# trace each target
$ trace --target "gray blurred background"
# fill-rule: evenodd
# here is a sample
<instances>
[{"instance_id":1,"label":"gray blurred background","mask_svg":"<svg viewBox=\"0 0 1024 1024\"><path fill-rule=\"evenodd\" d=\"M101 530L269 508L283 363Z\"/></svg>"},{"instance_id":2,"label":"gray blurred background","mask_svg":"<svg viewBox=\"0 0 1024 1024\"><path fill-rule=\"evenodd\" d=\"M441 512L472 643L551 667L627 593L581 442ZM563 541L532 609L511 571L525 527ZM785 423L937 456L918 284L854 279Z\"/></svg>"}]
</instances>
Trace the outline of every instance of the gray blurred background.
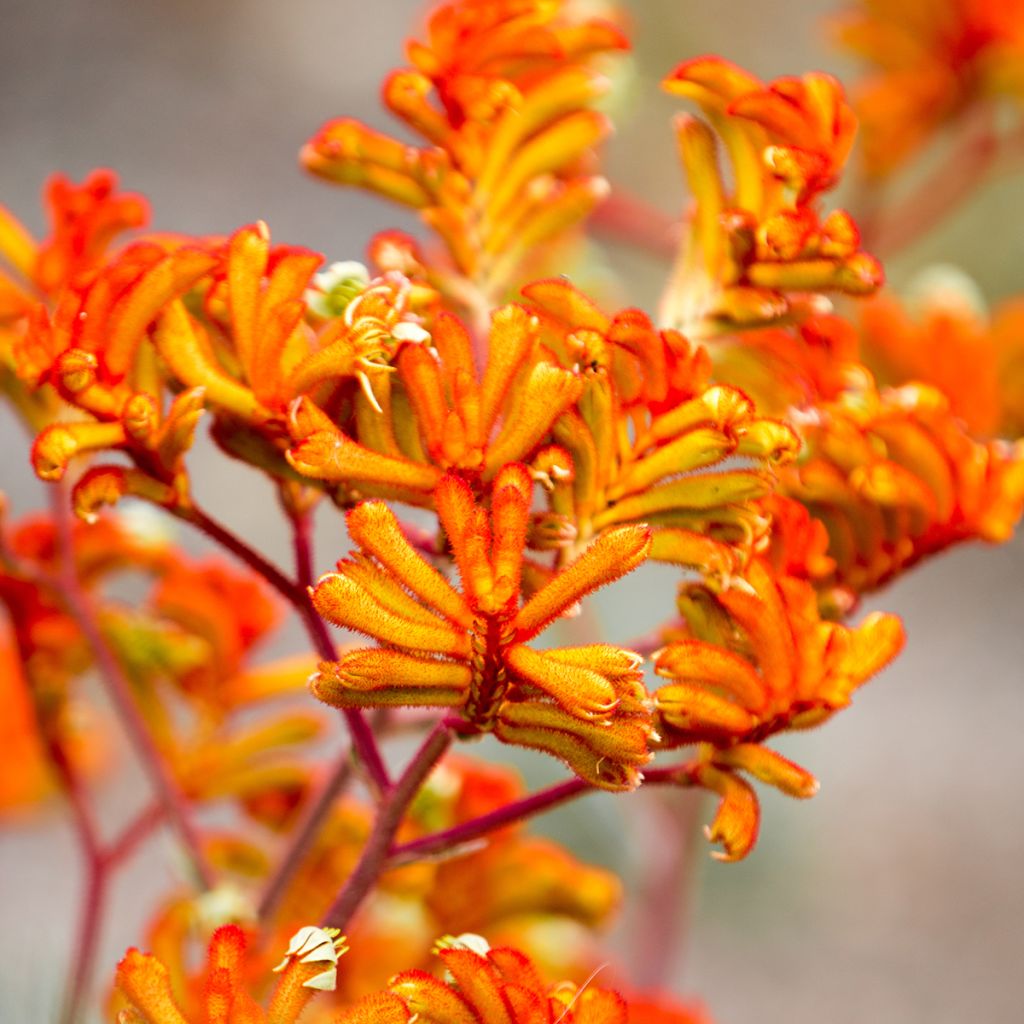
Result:
<instances>
[{"instance_id":1,"label":"gray blurred background","mask_svg":"<svg viewBox=\"0 0 1024 1024\"><path fill-rule=\"evenodd\" d=\"M1021 608L1024 542L997 549L964 548L922 568L872 603L903 614L910 638L907 653L825 729L779 742L779 747L820 776L823 792L802 805L763 792L763 839L743 865L713 865L702 847L695 893L664 894L662 912L692 903L692 933L672 974L674 991L700 994L721 1024L802 1024L1012 1022L1023 1020L1024 818L1019 782L1024 774L1024 613ZM326 118L350 113L385 128L376 93L383 73L400 62L400 45L422 4L408 0L356 4L345 0L77 0L5 0L0 6L0 197L36 231L43 227L38 198L41 182L56 168L79 178L93 166L109 165L152 201L155 228L221 233L259 217L269 222L275 240L309 245L332 259L359 258L372 231L413 221L382 202L307 180L296 167L297 148ZM682 58L717 51L765 77L823 67L848 78L852 69L828 47L821 1L636 0L627 6L643 70L630 77L609 156L609 175L671 212L684 199L667 120L678 105L657 92L657 78ZM72 837L55 812L0 833L0 1021L47 1022L58 999L80 885ZM1024 238L1019 181L1006 178L888 266L896 284L930 260L954 261L972 274L992 301L1019 290ZM661 845L643 796L630 804L595 797L537 826L639 880ZM199 496L271 556L286 563L288 554L271 494L258 477L202 448L195 459ZM99 960L102 980L138 931L151 894L163 891L176 872L165 843L148 845L119 885ZM661 578L600 607L613 640L644 632L672 594L671 579ZM0 483L18 513L43 505L43 493L28 471L20 428L3 412ZM661 280L659 267L630 255L607 253L609 264L627 275L631 301L652 307ZM318 569L328 568L344 545L337 518L320 515ZM115 821L140 794L130 778L106 782L105 809ZM642 922L631 922L615 939L625 953L639 948ZM270 653L297 648L300 638L286 630ZM531 759L524 765L534 782L547 770Z\"/></svg>"}]
</instances>

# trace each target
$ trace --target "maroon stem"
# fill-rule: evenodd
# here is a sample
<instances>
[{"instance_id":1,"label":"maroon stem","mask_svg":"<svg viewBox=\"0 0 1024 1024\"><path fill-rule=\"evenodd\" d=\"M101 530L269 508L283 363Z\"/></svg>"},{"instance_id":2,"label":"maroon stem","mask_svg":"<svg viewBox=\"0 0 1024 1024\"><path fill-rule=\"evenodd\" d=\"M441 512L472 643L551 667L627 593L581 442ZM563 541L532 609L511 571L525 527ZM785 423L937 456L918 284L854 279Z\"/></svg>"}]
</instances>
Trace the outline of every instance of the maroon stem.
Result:
<instances>
[{"instance_id":1,"label":"maroon stem","mask_svg":"<svg viewBox=\"0 0 1024 1024\"><path fill-rule=\"evenodd\" d=\"M258 917L262 922L271 917L277 909L290 881L310 848L315 837L335 801L347 786L352 774L350 751L346 751L342 756L315 798L311 800L301 820L296 827L285 854L266 886L258 908Z\"/></svg>"},{"instance_id":2,"label":"maroon stem","mask_svg":"<svg viewBox=\"0 0 1024 1024\"><path fill-rule=\"evenodd\" d=\"M448 724L442 721L435 726L379 806L375 822L357 864L336 899L324 916L325 925L345 929L381 874L388 866L388 854L405 812L423 783L452 741L452 733Z\"/></svg>"},{"instance_id":3,"label":"maroon stem","mask_svg":"<svg viewBox=\"0 0 1024 1024\"><path fill-rule=\"evenodd\" d=\"M915 186L912 195L892 208L883 203L870 210L862 225L862 237L865 246L888 257L919 239L970 196L995 168L1003 150L1003 141L992 125L992 109L986 106L976 109L973 116L964 126L951 158L942 159L938 168L922 182Z\"/></svg>"},{"instance_id":4,"label":"maroon stem","mask_svg":"<svg viewBox=\"0 0 1024 1024\"><path fill-rule=\"evenodd\" d=\"M82 1014L94 968L107 892L108 874L105 863L98 859L88 859L86 867L87 877L85 893L74 951L73 965L61 1018L62 1024L75 1024Z\"/></svg>"},{"instance_id":5,"label":"maroon stem","mask_svg":"<svg viewBox=\"0 0 1024 1024\"><path fill-rule=\"evenodd\" d=\"M676 256L679 246L680 225L676 219L637 197L617 189L607 200L596 208L589 221L596 233L606 235L616 241L628 244L662 258L670 260Z\"/></svg>"},{"instance_id":6,"label":"maroon stem","mask_svg":"<svg viewBox=\"0 0 1024 1024\"><path fill-rule=\"evenodd\" d=\"M214 873L203 852L200 837L192 821L189 807L151 736L146 722L137 706L130 681L102 633L90 600L80 585L75 566L66 498L62 488L54 491L54 513L60 552L60 582L65 606L83 634L96 662L101 680L141 763L160 799L189 859L195 878L204 890L211 888L215 881Z\"/></svg>"},{"instance_id":7,"label":"maroon stem","mask_svg":"<svg viewBox=\"0 0 1024 1024\"><path fill-rule=\"evenodd\" d=\"M504 826L525 820L583 795L601 790L582 779L574 778L557 784L451 828L393 847L389 861L389 867L395 867L436 854L443 853L476 840ZM690 786L693 782L691 769L686 764L653 769L645 772L644 786L671 783Z\"/></svg>"},{"instance_id":8,"label":"maroon stem","mask_svg":"<svg viewBox=\"0 0 1024 1024\"><path fill-rule=\"evenodd\" d=\"M326 626L311 603L307 589L292 580L235 534L193 504L186 509L174 511L175 515L194 526L233 554L276 589L298 612L319 656L328 661L337 660L337 652ZM366 769L372 784L379 794L387 791L390 786L390 778L373 734L360 711L356 709L347 709L343 712L351 735L354 748ZM311 578L311 553L307 537L302 546L296 541L296 553L305 559L298 573L299 578Z\"/></svg>"},{"instance_id":9,"label":"maroon stem","mask_svg":"<svg viewBox=\"0 0 1024 1024\"><path fill-rule=\"evenodd\" d=\"M102 852L103 864L108 868L119 865L134 853L139 844L146 839L165 817L165 810L161 804L154 802L143 809Z\"/></svg>"},{"instance_id":10,"label":"maroon stem","mask_svg":"<svg viewBox=\"0 0 1024 1024\"><path fill-rule=\"evenodd\" d=\"M105 903L106 881L106 865L103 859L99 829L74 769L63 747L50 728L44 727L43 732L49 757L71 807L75 830L83 857L86 879L78 929L72 953L72 965L61 1016L62 1024L74 1024L82 1012L93 970Z\"/></svg>"}]
</instances>

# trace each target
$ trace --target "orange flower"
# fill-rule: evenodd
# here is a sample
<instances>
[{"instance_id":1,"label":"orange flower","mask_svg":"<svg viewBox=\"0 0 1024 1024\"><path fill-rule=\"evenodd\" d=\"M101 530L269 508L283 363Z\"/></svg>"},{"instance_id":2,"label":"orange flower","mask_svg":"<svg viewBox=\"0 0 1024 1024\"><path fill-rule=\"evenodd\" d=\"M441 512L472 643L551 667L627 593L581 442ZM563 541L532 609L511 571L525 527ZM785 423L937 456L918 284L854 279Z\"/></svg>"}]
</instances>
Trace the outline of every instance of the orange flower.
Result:
<instances>
[{"instance_id":1,"label":"orange flower","mask_svg":"<svg viewBox=\"0 0 1024 1024\"><path fill-rule=\"evenodd\" d=\"M5 769L0 774L0 815L38 803L53 790L53 781L35 707L17 650L6 636L0 636L0 705L4 709L0 721L0 749L4 749ZM80 755L72 757L77 764L81 759Z\"/></svg>"},{"instance_id":2,"label":"orange flower","mask_svg":"<svg viewBox=\"0 0 1024 1024\"><path fill-rule=\"evenodd\" d=\"M661 319L695 337L764 324L822 311L821 293L836 291L857 295L870 294L881 284L882 272L876 260L859 250L859 233L849 214L837 209L823 219L817 209L820 195L837 182L851 147L857 123L837 81L819 72L798 78L780 78L766 85L738 67L717 57L702 57L682 63L663 83L666 90L698 102L707 121L683 115L677 122L680 151L696 205ZM734 179L731 189L718 168L716 135L727 151Z\"/></svg>"},{"instance_id":3,"label":"orange flower","mask_svg":"<svg viewBox=\"0 0 1024 1024\"><path fill-rule=\"evenodd\" d=\"M117 192L117 177L111 170L93 170L80 185L74 185L65 175L54 175L47 183L43 196L52 226L50 236L38 243L5 207L0 206L0 253L16 272L22 283L18 285L7 276L0 275L0 293L6 298L19 290L29 304L38 294L53 297L77 276L102 264L113 239L124 231L144 226L149 217L148 205L138 194ZM7 302L1 307L7 312Z\"/></svg>"},{"instance_id":4,"label":"orange flower","mask_svg":"<svg viewBox=\"0 0 1024 1024\"><path fill-rule=\"evenodd\" d=\"M1011 301L996 309L990 317L973 308L967 296L958 296L945 280L946 289L924 296L913 313L889 293L863 306L860 323L863 357L884 384L900 385L916 380L936 387L949 399L951 412L965 422L972 435L980 437L1005 436L1015 438L1024 435L1024 301Z\"/></svg>"},{"instance_id":5,"label":"orange flower","mask_svg":"<svg viewBox=\"0 0 1024 1024\"><path fill-rule=\"evenodd\" d=\"M26 367L25 336L41 313L35 312L40 301L54 304L64 289L91 276L105 263L111 241L123 231L145 225L149 210L141 196L116 192L117 177L110 171L93 171L81 185L75 185L62 175L51 177L44 194L51 222L51 233L39 243L4 206L0 205L0 384L30 427L37 431L57 417L56 397L47 389L41 392L34 389L39 373L44 369L33 361Z\"/></svg>"},{"instance_id":6,"label":"orange flower","mask_svg":"<svg viewBox=\"0 0 1024 1024\"><path fill-rule=\"evenodd\" d=\"M707 833L710 841L723 844L722 860L741 859L756 842L759 815L756 796L738 773L743 771L791 796L810 797L817 791L817 781L806 771L761 744L777 732L816 726L849 703L853 691L890 661L903 645L903 629L896 617L874 612L856 629L820 620L815 593L808 583L791 577L774 578L763 563L756 561L747 569L747 587L736 586L715 595L699 584L682 588L680 606L689 635L668 645L655 656L655 672L672 681L654 692L657 730L665 746L700 743L697 760L691 767L693 779L723 797L718 813Z\"/></svg>"},{"instance_id":7,"label":"orange flower","mask_svg":"<svg viewBox=\"0 0 1024 1024\"><path fill-rule=\"evenodd\" d=\"M541 349L538 320L521 306L511 305L495 310L491 322L487 362L481 375L476 368L470 336L461 321L447 313L439 314L431 324L430 342L437 356L417 340L403 342L392 355L396 373L374 377L372 395L363 390L354 396L351 418L338 424L310 400L293 405L290 426L296 443L288 454L289 464L302 475L337 486L336 500L345 505L360 495L371 494L429 506L444 470L457 470L466 476L488 481L508 462L528 459L548 437L554 421L577 401L583 386L576 373L556 365Z\"/></svg>"},{"instance_id":8,"label":"orange flower","mask_svg":"<svg viewBox=\"0 0 1024 1024\"><path fill-rule=\"evenodd\" d=\"M416 148L346 118L329 122L303 149L302 161L310 171L333 182L360 186L417 209L446 245L455 275L438 266L437 282L458 302L501 301L534 250L579 222L607 192L607 184L588 170L593 150L609 130L606 117L590 108L606 89L606 82L594 69L594 56L626 46L622 35L609 23L572 14L567 3L536 0L443 3L429 16L427 43L410 42L407 52L413 67L393 72L384 84L383 97L389 109L428 144Z\"/></svg>"},{"instance_id":9,"label":"orange flower","mask_svg":"<svg viewBox=\"0 0 1024 1024\"><path fill-rule=\"evenodd\" d=\"M858 362L858 333L847 320L835 315L815 315L796 325L749 330L708 340L707 344L712 355L717 379L741 389L752 397L763 414L787 419L794 411L807 412L820 402L835 399L845 390L859 385L863 377L863 368Z\"/></svg>"},{"instance_id":10,"label":"orange flower","mask_svg":"<svg viewBox=\"0 0 1024 1024\"><path fill-rule=\"evenodd\" d=\"M414 551L387 505L376 501L361 503L348 516L349 534L360 550L319 581L312 595L318 611L329 620L375 638L386 646L352 652L335 663L324 663L312 686L317 697L339 707L375 707L401 704L458 708L471 730L493 731L503 741L543 749L563 759L578 775L605 789L632 789L647 757L648 716L637 655L606 645L538 651L526 644L586 595L632 570L644 560L650 547L650 530L638 525L605 531L579 559L557 574L520 606L523 553L530 516L532 481L524 466L510 463L497 474L490 493L490 510L477 503L469 486L458 477L447 475L436 489L436 505L462 579L461 593Z\"/></svg>"},{"instance_id":11,"label":"orange flower","mask_svg":"<svg viewBox=\"0 0 1024 1024\"><path fill-rule=\"evenodd\" d=\"M767 523L755 502L775 486L771 467L792 460L798 448L797 436L785 423L758 417L751 402L738 389L709 385L709 360L703 349L694 349L675 331L658 332L640 310L627 310L608 318L588 298L565 281L548 280L528 285L523 291L540 309L545 347L578 372L584 388L574 407L553 424L552 439L558 444L539 453L532 468L549 493L550 513L536 526L534 546L556 547L566 560L607 527L645 521L655 528L651 557L695 568L724 581L763 540ZM722 468L736 455L758 464Z\"/></svg>"},{"instance_id":12,"label":"orange flower","mask_svg":"<svg viewBox=\"0 0 1024 1024\"><path fill-rule=\"evenodd\" d=\"M800 501L829 531L829 556L836 561L830 583L846 588L855 596L878 587L922 558L966 540L979 539L996 544L1009 538L1024 506L1024 441L1011 445L1000 441L976 442L968 435L941 393L922 384L878 391L866 374L862 386L822 405L800 425L806 456L797 464L781 471L783 492Z\"/></svg>"},{"instance_id":13,"label":"orange flower","mask_svg":"<svg viewBox=\"0 0 1024 1024\"><path fill-rule=\"evenodd\" d=\"M275 970L281 975L265 1010L254 1000L246 985L246 934L238 925L226 925L214 932L208 951L204 990L198 1014L186 1017L172 994L170 974L163 963L153 956L131 948L117 967L116 982L118 993L128 1003L117 1019L127 1024L289 1024L294 1024L318 991L334 989L338 957L345 952L344 938L337 938L337 931L310 927L301 929L293 938L282 961Z\"/></svg>"},{"instance_id":14,"label":"orange flower","mask_svg":"<svg viewBox=\"0 0 1024 1024\"><path fill-rule=\"evenodd\" d=\"M1024 75L1019 71L1024 54L1024 2L1013 0L857 0L837 21L839 41L873 68L869 76L858 89L854 98L864 130L864 157L868 173L881 176L892 172L928 143L935 133L973 106L1006 96L1019 105L1024 98Z\"/></svg>"},{"instance_id":15,"label":"orange flower","mask_svg":"<svg viewBox=\"0 0 1024 1024\"><path fill-rule=\"evenodd\" d=\"M414 970L395 975L386 991L368 996L338 1019L336 1024L408 1024L419 1020L461 1024L641 1024L645 1021L673 1021L677 1024L699 1024L699 1018L681 1010L658 1017L658 1008L644 1002L635 1016L630 1005L617 992L592 985L578 986L567 982L548 988L532 961L518 950L507 947L492 948L478 935L469 934L440 941L437 952L446 973L443 981L424 971Z\"/></svg>"}]
</instances>

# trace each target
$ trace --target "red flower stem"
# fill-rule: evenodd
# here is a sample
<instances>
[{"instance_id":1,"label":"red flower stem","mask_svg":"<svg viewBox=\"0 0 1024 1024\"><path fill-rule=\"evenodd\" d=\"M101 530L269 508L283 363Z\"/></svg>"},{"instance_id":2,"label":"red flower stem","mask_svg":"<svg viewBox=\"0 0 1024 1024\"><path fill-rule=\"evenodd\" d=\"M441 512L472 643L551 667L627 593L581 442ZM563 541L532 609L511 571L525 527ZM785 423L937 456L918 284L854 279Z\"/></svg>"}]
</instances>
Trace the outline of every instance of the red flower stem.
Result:
<instances>
[{"instance_id":1,"label":"red flower stem","mask_svg":"<svg viewBox=\"0 0 1024 1024\"><path fill-rule=\"evenodd\" d=\"M637 197L617 189L595 209L589 221L596 234L608 236L612 240L628 244L662 258L672 260L677 254L681 230L679 222L674 218Z\"/></svg>"},{"instance_id":2,"label":"red flower stem","mask_svg":"<svg viewBox=\"0 0 1024 1024\"><path fill-rule=\"evenodd\" d=\"M100 859L92 859L87 862L86 870L87 874L86 888L78 931L75 942L73 964L61 1017L62 1024L73 1024L81 1018L93 973L106 901L108 874L106 865Z\"/></svg>"},{"instance_id":3,"label":"red flower stem","mask_svg":"<svg viewBox=\"0 0 1024 1024\"><path fill-rule=\"evenodd\" d=\"M1003 142L992 125L992 108L985 106L977 109L965 124L952 157L941 160L939 168L923 182L915 185L911 196L889 208L884 204L872 211L862 227L864 243L887 257L911 244L927 233L969 197L994 170L1003 151Z\"/></svg>"},{"instance_id":4,"label":"red flower stem","mask_svg":"<svg viewBox=\"0 0 1024 1024\"><path fill-rule=\"evenodd\" d=\"M159 802L153 802L138 813L112 842L108 844L102 852L102 860L107 868L117 866L130 857L140 843L146 839L165 817L165 810Z\"/></svg>"},{"instance_id":5,"label":"red flower stem","mask_svg":"<svg viewBox=\"0 0 1024 1024\"><path fill-rule=\"evenodd\" d=\"M59 486L53 492L53 505L60 555L60 582L65 606L78 625L92 651L102 682L149 780L165 808L168 818L186 853L196 880L203 889L210 889L215 883L215 875L202 849L201 840L192 820L187 801L179 789L161 753L152 739L146 722L137 706L130 681L102 633L91 601L81 586L75 568L66 494Z\"/></svg>"},{"instance_id":6,"label":"red flower stem","mask_svg":"<svg viewBox=\"0 0 1024 1024\"><path fill-rule=\"evenodd\" d=\"M49 756L71 808L76 835L84 859L85 887L80 913L78 931L73 949L72 964L61 1016L62 1024L75 1024L82 1012L93 970L105 903L107 866L103 858L99 829L74 769L57 737L47 727L43 731Z\"/></svg>"},{"instance_id":7,"label":"red flower stem","mask_svg":"<svg viewBox=\"0 0 1024 1024\"><path fill-rule=\"evenodd\" d=\"M452 732L447 723L443 721L436 724L379 806L376 819L358 862L335 901L324 916L324 925L345 929L381 874L389 865L389 852L405 812L421 786L452 741Z\"/></svg>"},{"instance_id":8,"label":"red flower stem","mask_svg":"<svg viewBox=\"0 0 1024 1024\"><path fill-rule=\"evenodd\" d=\"M176 517L192 525L244 563L293 605L305 604L304 590L267 559L244 541L192 503L188 507L171 510Z\"/></svg>"},{"instance_id":9,"label":"red flower stem","mask_svg":"<svg viewBox=\"0 0 1024 1024\"><path fill-rule=\"evenodd\" d=\"M309 803L301 820L296 826L287 850L266 886L258 907L258 916L261 921L267 920L277 909L288 885L309 849L320 827L336 800L346 787L352 775L351 751L346 750L324 783L318 794Z\"/></svg>"},{"instance_id":10,"label":"red flower stem","mask_svg":"<svg viewBox=\"0 0 1024 1024\"><path fill-rule=\"evenodd\" d=\"M602 791L581 779L574 778L554 785L490 812L442 831L410 841L392 848L388 868L396 867L470 843L504 826L522 821L586 794ZM692 772L687 764L649 770L645 772L643 785L674 784L684 786L693 784Z\"/></svg>"},{"instance_id":11,"label":"red flower stem","mask_svg":"<svg viewBox=\"0 0 1024 1024\"><path fill-rule=\"evenodd\" d=\"M192 525L230 552L264 579L296 609L319 656L328 661L337 660L337 652L326 626L312 605L307 589L292 580L240 538L193 504L187 508L173 511L176 516ZM390 786L390 779L375 739L361 712L356 709L347 709L343 712L356 751L378 793L385 793ZM311 574L308 538L302 551L296 546L297 555L301 553L305 561L297 574L300 579Z\"/></svg>"},{"instance_id":12,"label":"red flower stem","mask_svg":"<svg viewBox=\"0 0 1024 1024\"><path fill-rule=\"evenodd\" d=\"M312 542L312 520L309 512L288 509L288 516L291 524L294 555L298 587L305 592L314 585L314 560Z\"/></svg>"}]
</instances>

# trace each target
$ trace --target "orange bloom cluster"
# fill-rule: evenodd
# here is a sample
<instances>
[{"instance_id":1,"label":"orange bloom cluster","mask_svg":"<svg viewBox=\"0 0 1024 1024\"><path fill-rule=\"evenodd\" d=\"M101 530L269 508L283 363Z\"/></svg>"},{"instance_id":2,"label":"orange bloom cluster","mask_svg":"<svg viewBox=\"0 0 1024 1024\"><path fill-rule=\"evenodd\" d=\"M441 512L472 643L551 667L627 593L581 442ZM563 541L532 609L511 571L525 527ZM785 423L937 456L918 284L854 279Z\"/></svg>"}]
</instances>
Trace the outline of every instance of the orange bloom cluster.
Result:
<instances>
[{"instance_id":1,"label":"orange bloom cluster","mask_svg":"<svg viewBox=\"0 0 1024 1024\"><path fill-rule=\"evenodd\" d=\"M439 940L435 951L445 971L444 980L420 969L402 971L389 980L387 990L369 994L331 1019L332 1024L407 1024L415 1020L453 1024L708 1024L701 1010L646 1000L628 1001L615 991L565 982L548 987L533 961L525 953L510 947L491 948L479 935L466 934ZM252 997L245 974L249 964L244 930L234 924L217 929L210 942L198 1012L186 1016L174 998L167 969L157 957L131 948L116 970L117 993L127 1004L118 1017L125 1024L294 1024L299 1020L327 1020L318 993L334 991L339 959L349 950L336 931L306 926L294 934L283 959L274 969L281 976L265 1005Z\"/></svg>"},{"instance_id":2,"label":"orange bloom cluster","mask_svg":"<svg viewBox=\"0 0 1024 1024\"><path fill-rule=\"evenodd\" d=\"M348 514L348 529L359 550L318 582L313 594L314 605L325 618L378 640L386 647L352 652L337 662L323 664L312 688L319 698L340 707L372 707L398 704L457 708L468 731L492 731L502 740L551 752L596 786L615 790L635 788L648 757L649 718L637 655L608 645L537 650L527 643L591 592L638 567L649 553L651 531L639 525L607 530L585 553L538 589L521 605L523 552L529 521L533 483L525 467L510 463L499 472L491 490L489 510L477 502L469 486L457 476L445 476L435 494L439 518L462 578L461 594L409 545L389 507L380 502L364 502Z\"/></svg>"},{"instance_id":3,"label":"orange bloom cluster","mask_svg":"<svg viewBox=\"0 0 1024 1024\"><path fill-rule=\"evenodd\" d=\"M919 151L937 131L974 107L1006 97L1019 106L1024 97L1024 74L1020 71L1024 52L1024 3L1016 0L858 0L837 20L836 27L840 42L873 69L855 93L856 108L864 130L864 162L869 173L879 176L891 173Z\"/></svg>"},{"instance_id":4,"label":"orange bloom cluster","mask_svg":"<svg viewBox=\"0 0 1024 1024\"><path fill-rule=\"evenodd\" d=\"M17 759L0 786L0 809L64 787L89 868L85 935L97 927L111 869L163 815L189 856L191 884L163 901L149 932L153 954L131 949L118 967L112 1007L122 1024L656 1024L698 1024L700 1012L627 997L591 983L598 958L590 932L606 923L620 895L614 877L522 832L524 819L589 790L630 791L645 783L704 787L721 799L707 834L725 861L745 857L759 834L758 780L800 799L817 792L817 779L768 745L776 734L824 723L901 650L903 629L891 614L848 621L858 599L925 556L967 539L1006 540L1024 508L1024 444L990 438L1024 432L1024 366L1019 303L986 322L964 306L929 305L916 320L886 298L867 307L858 330L828 298L870 296L883 278L849 213L824 208L849 159L858 123L838 81L819 73L764 82L717 56L684 61L662 83L701 111L677 120L678 143L693 200L659 317L631 307L610 312L563 276L582 222L608 192L595 160L610 123L595 107L607 87L601 61L626 45L618 29L566 0L446 0L384 86L384 102L421 140L411 145L347 119L328 122L301 153L307 170L415 208L442 243L438 252L394 231L373 239L368 269L273 240L261 221L222 237L118 236L146 225L147 207L105 171L47 187L51 231L39 242L0 207L0 385L34 434L31 462L42 481L67 481L79 523L33 521L0 537L0 601L6 610L1 742ZM941 123L997 93L1021 97L1022 3L863 1L845 36L884 70L865 96L872 168L896 166ZM195 504L189 455L204 420L222 452L267 476L293 529L294 570L282 570ZM160 799L107 844L81 780L95 757L74 727L84 677L96 670ZM678 617L633 643L550 643L548 629L649 559L678 567ZM249 566L245 573L138 537L101 507L137 497L198 528ZM486 735L557 757L574 775L528 796L511 774L444 756L452 744ZM290 602L317 653L252 667L279 613L254 573ZM344 512L352 551L317 581L311 514L321 496L327 513ZM332 721L345 721L352 745L330 770L309 755ZM426 727L427 736L400 771L385 738ZM216 801L231 803L222 832L194 825L190 812ZM80 1010L94 943L84 942L68 1017ZM328 623L370 639L337 650ZM341 797L350 778L365 784L373 804ZM653 652L653 691L631 646ZM123 573L135 572L133 604L117 597ZM345 715L297 706L309 693ZM209 939L207 962L196 972L192 944ZM351 953L336 930L308 923L323 918L351 932Z\"/></svg>"},{"instance_id":5,"label":"orange bloom cluster","mask_svg":"<svg viewBox=\"0 0 1024 1024\"><path fill-rule=\"evenodd\" d=\"M1005 302L987 318L963 297L936 294L924 297L913 312L889 293L878 297L863 307L859 323L862 357L875 372L881 384L897 386L915 381L935 386L949 399L951 412L965 423L973 437L1024 437L1024 304L1019 299Z\"/></svg>"},{"instance_id":6,"label":"orange bloom cluster","mask_svg":"<svg viewBox=\"0 0 1024 1024\"><path fill-rule=\"evenodd\" d=\"M696 101L706 121L686 115L677 118L678 144L695 205L663 310L663 320L698 337L805 316L822 309L821 293L871 294L883 281L879 262L859 249L859 231L849 214L839 209L822 218L818 208L821 194L836 184L852 145L857 122L838 82L824 73L778 79L767 85L733 64L716 57L701 57L683 63L662 83L667 91ZM727 151L733 178L731 189L718 166L718 139Z\"/></svg>"},{"instance_id":7,"label":"orange bloom cluster","mask_svg":"<svg viewBox=\"0 0 1024 1024\"><path fill-rule=\"evenodd\" d=\"M345 951L344 938L338 938L336 931L307 927L294 934L281 963L275 968L280 977L266 1007L259 1006L246 985L246 934L238 925L225 925L215 932L209 945L200 1010L196 1015L185 1016L174 998L169 971L158 958L131 948L117 967L116 982L118 993L128 1002L117 1018L124 1024L287 1024L295 1024L317 992L334 989L338 959Z\"/></svg>"},{"instance_id":8,"label":"orange bloom cluster","mask_svg":"<svg viewBox=\"0 0 1024 1024\"><path fill-rule=\"evenodd\" d=\"M386 991L368 996L339 1018L336 1024L410 1024L415 1021L434 1021L449 1024L656 1024L700 1024L703 1014L680 1007L673 1008L645 1002L634 1006L615 991L591 985L581 987L567 982L552 988L545 984L532 961L518 950L507 947L490 948L479 936L466 935L441 941L437 952L446 974L443 980L421 970L405 971L392 978Z\"/></svg>"},{"instance_id":9,"label":"orange bloom cluster","mask_svg":"<svg viewBox=\"0 0 1024 1024\"><path fill-rule=\"evenodd\" d=\"M831 581L857 595L875 589L922 558L962 541L980 539L995 544L1009 539L1024 507L1024 442L974 441L950 412L948 400L937 390L922 384L878 391L868 379L861 388L848 391L834 402L822 403L801 430L807 453L800 463L784 470L783 489L826 525L829 538L828 555L835 561Z\"/></svg>"},{"instance_id":10,"label":"orange bloom cluster","mask_svg":"<svg viewBox=\"0 0 1024 1024\"><path fill-rule=\"evenodd\" d=\"M776 577L762 561L753 562L746 574L747 587L735 587L714 595L704 585L684 585L678 600L686 631L655 655L655 672L672 681L655 691L656 727L664 747L699 742L698 760L689 767L695 781L723 797L717 814L707 833L710 840L723 846L722 859L735 860L745 856L757 841L759 805L752 789L738 774L743 771L795 798L806 798L818 792L814 776L763 745L763 740L783 730L816 727L850 702L852 692L896 656L903 644L903 630L896 617L875 612L854 629L820 619L815 592L807 582L790 576Z\"/></svg>"},{"instance_id":11,"label":"orange bloom cluster","mask_svg":"<svg viewBox=\"0 0 1024 1024\"><path fill-rule=\"evenodd\" d=\"M306 168L329 181L366 188L417 210L443 242L455 274L473 284L468 289L439 265L434 279L458 302L499 301L521 277L523 262L536 259L538 249L580 221L607 194L607 184L591 170L593 150L610 129L606 117L591 108L608 86L596 69L595 57L626 46L620 31L607 21L574 17L564 0L464 0L440 5L429 17L426 43L411 42L406 51L412 67L392 72L383 86L383 99L389 110L428 143L422 147L408 145L347 118L331 121L306 145L301 156ZM416 251L410 240L402 238L397 245L406 255Z\"/></svg>"}]
</instances>

